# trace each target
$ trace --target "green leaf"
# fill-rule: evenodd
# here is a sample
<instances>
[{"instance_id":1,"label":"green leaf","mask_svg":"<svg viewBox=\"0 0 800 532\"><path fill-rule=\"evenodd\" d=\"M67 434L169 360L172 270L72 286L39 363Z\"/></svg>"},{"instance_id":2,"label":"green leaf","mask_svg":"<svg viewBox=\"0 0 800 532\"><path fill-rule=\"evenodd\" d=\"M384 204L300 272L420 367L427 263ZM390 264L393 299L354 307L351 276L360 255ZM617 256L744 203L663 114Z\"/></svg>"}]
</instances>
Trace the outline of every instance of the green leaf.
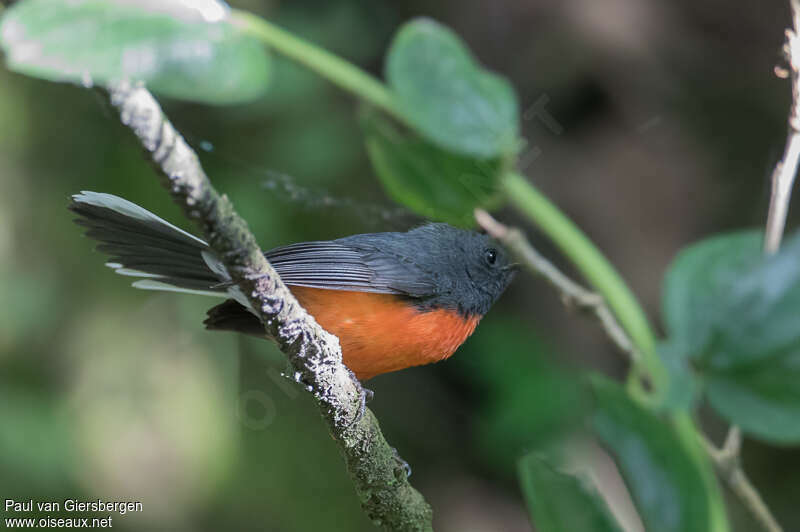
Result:
<instances>
[{"instance_id":1,"label":"green leaf","mask_svg":"<svg viewBox=\"0 0 800 532\"><path fill-rule=\"evenodd\" d=\"M499 159L481 160L457 155L432 145L411 132L401 130L380 113L368 109L362 116L362 123L368 155L386 191L393 199L421 215L432 220L444 221L455 225L470 226L474 224L473 211L474 207L490 207L498 202L499 196L497 183L505 162Z\"/></svg>"},{"instance_id":2,"label":"green leaf","mask_svg":"<svg viewBox=\"0 0 800 532\"><path fill-rule=\"evenodd\" d=\"M765 362L756 366L729 372L713 372L708 375L707 389L708 399L715 410L748 433L772 442L782 444L797 443L800 439L800 366L800 351L795 351L783 357Z\"/></svg>"},{"instance_id":3,"label":"green leaf","mask_svg":"<svg viewBox=\"0 0 800 532\"><path fill-rule=\"evenodd\" d=\"M393 40L386 62L386 77L404 116L424 136L441 147L463 154L483 158L490 158L516 151L519 131L519 107L513 88L505 79L478 66L463 42L449 29L430 19L416 19L404 25Z\"/></svg>"},{"instance_id":4,"label":"green leaf","mask_svg":"<svg viewBox=\"0 0 800 532\"><path fill-rule=\"evenodd\" d=\"M21 73L54 81L68 81L85 84L127 79L144 81L150 89L168 96L200 102L223 104L252 100L262 94L267 85L269 61L266 51L259 42L242 34L228 21L226 4L215 0L209 0L193 4L176 0L22 0L6 10L0 25L0 45L5 53L8 67Z\"/></svg>"},{"instance_id":5,"label":"green leaf","mask_svg":"<svg viewBox=\"0 0 800 532\"><path fill-rule=\"evenodd\" d=\"M720 309L719 301L730 289L745 270L761 260L761 236L755 230L714 237L691 246L680 253L668 270L663 291L662 312L673 349L696 357L710 340L713 327Z\"/></svg>"},{"instance_id":6,"label":"green leaf","mask_svg":"<svg viewBox=\"0 0 800 532\"><path fill-rule=\"evenodd\" d=\"M797 314L800 309L800 232L787 240L779 253L755 262L754 266L743 272L720 298L721 310L716 325L714 342L703 355L703 364L713 371L733 371L771 359L776 360L800 352L800 321Z\"/></svg>"},{"instance_id":7,"label":"green leaf","mask_svg":"<svg viewBox=\"0 0 800 532\"><path fill-rule=\"evenodd\" d=\"M593 416L592 425L595 433L603 444L614 456L647 530L651 532L679 532L706 531L710 529L710 500L704 484L703 474L700 467L671 427L653 414L631 400L620 386L603 378L594 378L592 382L596 399L596 410Z\"/></svg>"},{"instance_id":8,"label":"green leaf","mask_svg":"<svg viewBox=\"0 0 800 532\"><path fill-rule=\"evenodd\" d=\"M701 369L706 373L708 396L711 404L719 413L752 435L778 443L800 442L800 334L800 233L787 240L780 252L762 261L740 277L727 295L717 327L715 340L702 356Z\"/></svg>"},{"instance_id":9,"label":"green leaf","mask_svg":"<svg viewBox=\"0 0 800 532\"><path fill-rule=\"evenodd\" d=\"M560 472L545 460L532 453L520 459L518 470L523 494L536 529L541 532L613 532L621 530L605 503L588 479Z\"/></svg>"},{"instance_id":10,"label":"green leaf","mask_svg":"<svg viewBox=\"0 0 800 532\"><path fill-rule=\"evenodd\" d=\"M680 348L679 358L691 355L695 372L703 378L710 403L721 415L753 436L777 443L800 442L800 338L798 311L800 304L800 234L788 239L778 254L765 258L761 250L761 238L756 232L750 232L716 237L693 246L681 254L667 277L664 312L673 353Z\"/></svg>"}]
</instances>

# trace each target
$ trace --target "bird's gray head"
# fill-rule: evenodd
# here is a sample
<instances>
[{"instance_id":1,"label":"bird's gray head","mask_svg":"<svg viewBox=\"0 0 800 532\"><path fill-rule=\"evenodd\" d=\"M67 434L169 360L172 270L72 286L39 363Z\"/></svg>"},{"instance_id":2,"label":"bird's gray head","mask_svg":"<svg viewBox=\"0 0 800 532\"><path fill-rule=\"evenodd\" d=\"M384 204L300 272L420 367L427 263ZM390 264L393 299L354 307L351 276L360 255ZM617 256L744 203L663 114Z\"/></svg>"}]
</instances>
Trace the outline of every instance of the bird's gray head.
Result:
<instances>
[{"instance_id":1,"label":"bird's gray head","mask_svg":"<svg viewBox=\"0 0 800 532\"><path fill-rule=\"evenodd\" d=\"M437 277L437 294L421 303L426 307L453 309L466 316L484 315L507 288L514 276L517 268L510 260L507 251L497 242L485 234L457 228L441 223L433 223L408 231L404 244L408 252L413 252L412 256L415 263Z\"/></svg>"}]
</instances>

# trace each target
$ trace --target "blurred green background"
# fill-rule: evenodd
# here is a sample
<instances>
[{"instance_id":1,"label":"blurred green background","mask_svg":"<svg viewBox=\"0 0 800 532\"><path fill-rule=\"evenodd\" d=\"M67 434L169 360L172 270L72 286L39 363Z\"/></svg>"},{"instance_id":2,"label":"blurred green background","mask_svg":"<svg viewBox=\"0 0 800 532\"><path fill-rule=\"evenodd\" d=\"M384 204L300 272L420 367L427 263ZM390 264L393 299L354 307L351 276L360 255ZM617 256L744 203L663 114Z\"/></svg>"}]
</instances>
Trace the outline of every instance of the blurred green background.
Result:
<instances>
[{"instance_id":1,"label":"blurred green background","mask_svg":"<svg viewBox=\"0 0 800 532\"><path fill-rule=\"evenodd\" d=\"M126 515L113 524L121 530L373 530L361 511L337 451L307 395L281 376L283 357L270 343L202 330L201 321L211 301L198 297L136 291L109 270L65 210L69 195L83 189L116 193L186 227L132 138L98 94L77 87L44 83L0 69L0 384L0 497L19 499L122 499L143 501L145 512ZM429 15L457 30L485 65L511 79L524 109L543 102L558 128L530 116L522 125L530 149L522 159L525 173L579 223L615 263L656 320L662 274L677 250L701 237L728 229L763 224L771 169L782 152L790 86L773 75L790 12L782 1L756 6L743 2L629 0L409 2L337 0L280 2L236 2L380 75L384 52L396 27L413 16ZM372 406L388 439L413 468L412 481L433 504L437 531L519 531L531 529L514 476L514 462L528 450L543 444L582 399L573 384L577 367L620 375L625 367L595 322L565 309L546 284L521 275L457 355L447 362L378 377L367 384L376 394ZM274 83L267 95L253 104L213 107L162 100L168 116L200 152L206 169L219 189L228 193L265 248L302 240L333 238L359 232L405 229L422 221L388 201L368 164L352 98L274 54ZM800 452L745 442L746 469L787 530L800 529L796 497ZM728 507L739 531L751 527L733 499ZM717 439L725 426L704 410L704 424ZM529 229L534 243L560 263L552 248ZM500 219L520 224L512 212L499 212Z\"/></svg>"}]
</instances>

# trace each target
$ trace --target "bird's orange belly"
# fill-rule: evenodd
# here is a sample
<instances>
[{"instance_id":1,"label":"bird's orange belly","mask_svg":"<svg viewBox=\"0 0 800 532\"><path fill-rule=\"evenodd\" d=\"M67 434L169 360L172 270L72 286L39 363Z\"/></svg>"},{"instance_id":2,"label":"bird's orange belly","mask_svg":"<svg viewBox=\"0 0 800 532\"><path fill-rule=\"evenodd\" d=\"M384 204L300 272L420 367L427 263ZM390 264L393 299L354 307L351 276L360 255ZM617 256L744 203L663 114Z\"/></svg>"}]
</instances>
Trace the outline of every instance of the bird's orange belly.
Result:
<instances>
[{"instance_id":1,"label":"bird's orange belly","mask_svg":"<svg viewBox=\"0 0 800 532\"><path fill-rule=\"evenodd\" d=\"M472 333L480 320L479 316L466 318L453 311L442 309L420 311L407 302L393 295L350 291L328 290L291 286L291 291L321 326L339 338L344 362L360 379L367 379L380 374L419 365L440 361L450 356Z\"/></svg>"}]
</instances>

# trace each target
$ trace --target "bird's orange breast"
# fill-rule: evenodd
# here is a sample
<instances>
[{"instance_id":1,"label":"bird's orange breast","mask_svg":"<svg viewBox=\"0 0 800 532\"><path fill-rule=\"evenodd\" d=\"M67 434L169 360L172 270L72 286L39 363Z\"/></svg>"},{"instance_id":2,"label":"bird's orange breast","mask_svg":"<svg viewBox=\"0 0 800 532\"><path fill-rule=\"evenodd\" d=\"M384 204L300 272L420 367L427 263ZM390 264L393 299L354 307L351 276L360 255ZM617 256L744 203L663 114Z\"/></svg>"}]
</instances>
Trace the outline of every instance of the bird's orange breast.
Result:
<instances>
[{"instance_id":1,"label":"bird's orange breast","mask_svg":"<svg viewBox=\"0 0 800 532\"><path fill-rule=\"evenodd\" d=\"M362 380L384 373L399 370L407 367L440 361L450 356L472 333L480 320L480 316L466 318L453 311L442 309L423 311L417 309L410 303L392 295L351 291L329 290L291 286L290 290L321 326L339 338L342 350L344 363Z\"/></svg>"}]
</instances>

